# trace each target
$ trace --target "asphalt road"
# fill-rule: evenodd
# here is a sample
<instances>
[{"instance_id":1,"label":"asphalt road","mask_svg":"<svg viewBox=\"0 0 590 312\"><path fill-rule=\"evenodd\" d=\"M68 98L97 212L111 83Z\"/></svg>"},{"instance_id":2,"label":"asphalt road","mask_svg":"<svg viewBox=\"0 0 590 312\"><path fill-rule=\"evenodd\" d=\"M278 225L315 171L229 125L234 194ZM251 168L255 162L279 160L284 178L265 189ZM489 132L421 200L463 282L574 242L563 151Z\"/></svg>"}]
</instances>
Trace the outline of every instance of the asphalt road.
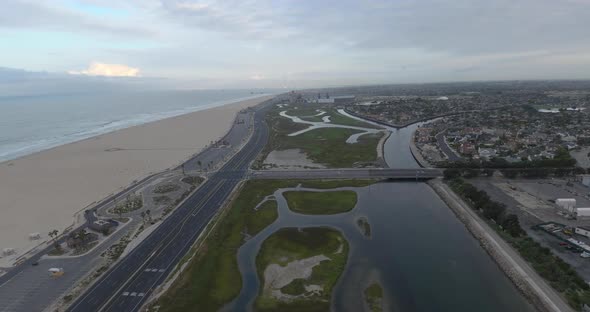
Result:
<instances>
[{"instance_id":1,"label":"asphalt road","mask_svg":"<svg viewBox=\"0 0 590 312\"><path fill-rule=\"evenodd\" d=\"M263 121L263 111L256 111L254 119L254 132L249 142L230 160L223 166L219 172L214 174L155 230L124 258L120 261L107 272L70 307L67 311L137 311L157 286L161 284L179 261L183 257L206 226L239 182L246 176L247 170L251 162L265 145L268 135L268 130Z\"/></svg>"},{"instance_id":2,"label":"asphalt road","mask_svg":"<svg viewBox=\"0 0 590 312\"><path fill-rule=\"evenodd\" d=\"M439 147L448 158L451 161L460 161L463 159L455 153L448 145L444 139L444 135L442 131L441 133L438 133L435 137L437 141Z\"/></svg>"}]
</instances>

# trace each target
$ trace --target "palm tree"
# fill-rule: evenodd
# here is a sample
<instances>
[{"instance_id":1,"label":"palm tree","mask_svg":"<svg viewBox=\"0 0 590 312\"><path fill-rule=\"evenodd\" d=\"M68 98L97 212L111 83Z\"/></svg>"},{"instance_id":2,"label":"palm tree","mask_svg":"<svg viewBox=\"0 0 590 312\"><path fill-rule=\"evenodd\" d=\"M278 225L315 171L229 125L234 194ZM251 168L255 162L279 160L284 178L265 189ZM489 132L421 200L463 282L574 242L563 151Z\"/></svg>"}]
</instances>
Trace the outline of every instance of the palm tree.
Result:
<instances>
[{"instance_id":1,"label":"palm tree","mask_svg":"<svg viewBox=\"0 0 590 312\"><path fill-rule=\"evenodd\" d=\"M149 219L150 222L151 220L151 212L148 208L145 212Z\"/></svg>"},{"instance_id":2,"label":"palm tree","mask_svg":"<svg viewBox=\"0 0 590 312\"><path fill-rule=\"evenodd\" d=\"M145 222L146 213L142 211L141 214L142 220Z\"/></svg>"},{"instance_id":3,"label":"palm tree","mask_svg":"<svg viewBox=\"0 0 590 312\"><path fill-rule=\"evenodd\" d=\"M199 161L198 159L197 164L199 167L199 169L202 169L202 163L200 159Z\"/></svg>"},{"instance_id":4,"label":"palm tree","mask_svg":"<svg viewBox=\"0 0 590 312\"><path fill-rule=\"evenodd\" d=\"M86 241L87 237L89 234L86 230L86 229L82 228L78 233L78 235L81 241L81 245L84 246L86 246Z\"/></svg>"},{"instance_id":5,"label":"palm tree","mask_svg":"<svg viewBox=\"0 0 590 312\"><path fill-rule=\"evenodd\" d=\"M59 244L57 243L57 239L59 231L55 229L53 230L51 230L48 234L53 240L54 244L56 248L59 248Z\"/></svg>"},{"instance_id":6,"label":"palm tree","mask_svg":"<svg viewBox=\"0 0 590 312\"><path fill-rule=\"evenodd\" d=\"M115 210L115 211L118 215L120 220L122 217L123 210L122 207L116 207Z\"/></svg>"}]
</instances>

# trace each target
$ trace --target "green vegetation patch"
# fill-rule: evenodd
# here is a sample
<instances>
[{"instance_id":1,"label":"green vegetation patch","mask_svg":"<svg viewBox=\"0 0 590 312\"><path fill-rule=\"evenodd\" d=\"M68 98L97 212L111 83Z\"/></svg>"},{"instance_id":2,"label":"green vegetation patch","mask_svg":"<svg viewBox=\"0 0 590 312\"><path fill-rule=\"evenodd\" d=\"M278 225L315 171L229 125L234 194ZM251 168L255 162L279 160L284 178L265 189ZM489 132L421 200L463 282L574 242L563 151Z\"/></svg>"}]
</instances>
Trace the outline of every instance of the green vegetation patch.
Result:
<instances>
[{"instance_id":1,"label":"green vegetation patch","mask_svg":"<svg viewBox=\"0 0 590 312\"><path fill-rule=\"evenodd\" d=\"M330 119L331 123L345 125L354 126L367 128L378 129L384 128L372 124L348 117L341 114L334 109L328 114L332 117Z\"/></svg>"},{"instance_id":2,"label":"green vegetation patch","mask_svg":"<svg viewBox=\"0 0 590 312\"><path fill-rule=\"evenodd\" d=\"M245 235L255 235L276 220L278 214L276 201L267 201L255 210L254 209L265 197L274 193L277 189L297 186L301 183L304 187L325 188L367 186L375 180L339 180L317 181L273 180L250 180L245 184L237 198L230 204L231 206L213 229L201 247L195 253L186 268L168 290L153 306L160 306L159 311L184 311L188 310L209 311L216 311L236 297L239 293L242 285L241 278L237 262L237 250L243 244Z\"/></svg>"},{"instance_id":3,"label":"green vegetation patch","mask_svg":"<svg viewBox=\"0 0 590 312\"><path fill-rule=\"evenodd\" d=\"M285 136L277 143L276 150L296 149L300 149L314 162L333 168L346 168L355 167L355 163L370 162L374 162L377 158L377 146L380 139L383 135L382 133L364 135L359 138L357 143L351 144L345 142L352 135L362 131L342 128L319 128L302 134L297 136Z\"/></svg>"},{"instance_id":4,"label":"green vegetation patch","mask_svg":"<svg viewBox=\"0 0 590 312\"><path fill-rule=\"evenodd\" d=\"M276 202L270 201L263 204L258 210L253 210L266 196L272 194L277 188L290 187L296 185L293 181L268 181L252 180L247 182L237 198L232 202L231 207L227 213L205 241L202 247L193 258L187 268L171 287L157 302L160 307L159 311L181 311L198 309L200 311L216 311L239 294L242 284L236 257L238 248L244 243L244 234L254 235L276 220L278 215Z\"/></svg>"},{"instance_id":5,"label":"green vegetation patch","mask_svg":"<svg viewBox=\"0 0 590 312\"><path fill-rule=\"evenodd\" d=\"M369 222L367 218L365 217L359 217L356 222L357 225L360 230L365 237L371 237L371 227Z\"/></svg>"},{"instance_id":6,"label":"green vegetation patch","mask_svg":"<svg viewBox=\"0 0 590 312\"><path fill-rule=\"evenodd\" d=\"M137 210L143 207L143 201L141 196L129 196L125 201L118 204L113 208L112 207L112 212L120 215L124 213L126 213Z\"/></svg>"},{"instance_id":7,"label":"green vegetation patch","mask_svg":"<svg viewBox=\"0 0 590 312\"><path fill-rule=\"evenodd\" d=\"M323 215L337 214L350 211L354 208L357 202L357 194L355 191L347 190L343 190L339 191L327 191L323 192L305 191L288 191L283 193L287 201L289 207L292 211L304 214Z\"/></svg>"},{"instance_id":8,"label":"green vegetation patch","mask_svg":"<svg viewBox=\"0 0 590 312\"><path fill-rule=\"evenodd\" d=\"M161 194L166 193L172 192L177 190L180 189L180 186L176 184L172 183L164 183L166 184L161 184L155 187L153 191L155 193Z\"/></svg>"},{"instance_id":9,"label":"green vegetation patch","mask_svg":"<svg viewBox=\"0 0 590 312\"><path fill-rule=\"evenodd\" d=\"M333 168L341 168L360 167L374 163L377 159L377 145L384 134L380 133L363 135L359 138L357 143L349 144L345 142L351 135L363 131L341 128L322 128L313 130L293 137L287 135L308 128L309 125L293 122L289 119L278 115L282 109L275 109L267 113L266 120L270 128L269 141L253 167L260 168L267 155L274 150L301 149L313 162ZM339 114L334 110L326 109L328 113L319 117L330 115L332 123L374 128L370 125ZM288 114L294 111L290 110Z\"/></svg>"},{"instance_id":10,"label":"green vegetation patch","mask_svg":"<svg viewBox=\"0 0 590 312\"><path fill-rule=\"evenodd\" d=\"M261 281L264 281L264 271L270 264L276 264L282 267L295 265L298 261L315 257L328 257L312 267L312 274L306 278L294 278L291 282L280 289L281 293L290 297L277 297L269 285L263 285L263 290L255 303L256 311L330 311L330 301L333 288L345 267L348 255L348 243L340 232L334 229L322 227L315 228L283 228L274 233L264 241L256 260L257 271Z\"/></svg>"},{"instance_id":11,"label":"green vegetation patch","mask_svg":"<svg viewBox=\"0 0 590 312\"><path fill-rule=\"evenodd\" d=\"M366 302L371 312L379 312L383 310L382 302L383 300L383 290L381 286L378 282L374 282L367 287L364 292Z\"/></svg>"}]
</instances>

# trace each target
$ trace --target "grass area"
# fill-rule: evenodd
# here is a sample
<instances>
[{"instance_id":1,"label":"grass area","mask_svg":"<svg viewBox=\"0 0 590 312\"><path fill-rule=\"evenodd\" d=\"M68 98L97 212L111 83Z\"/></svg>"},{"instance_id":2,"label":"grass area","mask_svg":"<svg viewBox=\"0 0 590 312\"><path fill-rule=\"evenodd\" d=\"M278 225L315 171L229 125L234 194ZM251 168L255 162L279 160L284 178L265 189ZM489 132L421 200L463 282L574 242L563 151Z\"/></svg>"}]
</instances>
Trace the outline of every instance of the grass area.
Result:
<instances>
[{"instance_id":1,"label":"grass area","mask_svg":"<svg viewBox=\"0 0 590 312\"><path fill-rule=\"evenodd\" d=\"M164 183L166 184L162 184L155 187L153 191L154 193L161 194L172 192L177 190L180 189L180 186L176 184L172 183Z\"/></svg>"},{"instance_id":2,"label":"grass area","mask_svg":"<svg viewBox=\"0 0 590 312\"><path fill-rule=\"evenodd\" d=\"M239 294L241 287L241 277L237 264L236 256L238 248L243 244L245 234L254 235L274 221L277 216L276 202L268 202L264 204L257 210L252 209L266 196L273 193L278 188L294 186L294 182L273 180L269 181L253 180L247 182L227 213L206 240L201 248L190 262L188 267L165 294L156 302L160 307L159 311L181 311L197 309L201 311L216 311Z\"/></svg>"},{"instance_id":3,"label":"grass area","mask_svg":"<svg viewBox=\"0 0 590 312\"><path fill-rule=\"evenodd\" d=\"M199 176L188 176L181 179L182 182L195 186L201 184L204 180L205 179Z\"/></svg>"},{"instance_id":4,"label":"grass area","mask_svg":"<svg viewBox=\"0 0 590 312\"><path fill-rule=\"evenodd\" d=\"M153 306L160 306L159 311L183 311L187 310L216 311L229 302L239 294L242 285L236 257L238 249L244 242L244 234L255 235L275 220L277 215L276 201L269 201L261 205L257 211L253 209L268 195L280 188L294 187L301 183L304 187L323 188L331 188L347 186L356 187L365 186L375 182L374 180L341 180L319 181L269 180L250 180L244 186L239 195L230 205L229 209L209 235L202 246L191 259L186 268L170 288Z\"/></svg>"},{"instance_id":5,"label":"grass area","mask_svg":"<svg viewBox=\"0 0 590 312\"><path fill-rule=\"evenodd\" d=\"M384 134L382 133L362 135L356 144L347 144L346 141L351 135L362 131L340 128L319 128L294 137L287 136L288 134L310 127L307 125L296 123L287 118L279 116L281 109L273 109L267 115L266 120L270 128L269 141L254 166L259 168L266 157L272 150L301 149L313 162L333 168L344 168L358 166L363 166L373 163L377 157L377 152L376 148L379 141ZM331 117L333 123L373 128L373 126L344 116L331 109L325 109Z\"/></svg>"},{"instance_id":6,"label":"grass area","mask_svg":"<svg viewBox=\"0 0 590 312\"><path fill-rule=\"evenodd\" d=\"M48 253L49 256L60 256L65 254L65 250L63 248L59 247L60 248L55 248L51 249Z\"/></svg>"},{"instance_id":7,"label":"grass area","mask_svg":"<svg viewBox=\"0 0 590 312\"><path fill-rule=\"evenodd\" d=\"M374 282L365 289L364 293L367 304L371 312L379 312L383 310L382 304L383 296L383 290L381 286L378 282Z\"/></svg>"},{"instance_id":8,"label":"grass area","mask_svg":"<svg viewBox=\"0 0 590 312\"><path fill-rule=\"evenodd\" d=\"M140 196L131 196L126 199L126 200L122 202L117 204L113 209L112 207L112 212L120 215L124 213L126 213L140 209L143 205L142 197Z\"/></svg>"},{"instance_id":9,"label":"grass area","mask_svg":"<svg viewBox=\"0 0 590 312\"><path fill-rule=\"evenodd\" d=\"M345 116L341 114L335 109L334 109L329 112L330 118L331 123L345 125L354 126L367 128L378 129L384 128L378 126L361 121Z\"/></svg>"},{"instance_id":10,"label":"grass area","mask_svg":"<svg viewBox=\"0 0 590 312\"><path fill-rule=\"evenodd\" d=\"M355 167L355 163L363 163L374 162L377 158L377 145L383 134L367 134L360 137L357 143L351 144L345 142L352 135L362 131L340 128L322 128L313 130L294 137L284 136L277 145L277 150L293 149L296 148L300 149L314 162L333 168L346 168Z\"/></svg>"},{"instance_id":11,"label":"grass area","mask_svg":"<svg viewBox=\"0 0 590 312\"><path fill-rule=\"evenodd\" d=\"M256 299L255 305L256 311L330 311L330 301L333 288L345 267L348 255L348 244L340 232L334 229L322 227L300 229L296 228L282 228L267 238L263 243L256 260L257 271L262 281L264 280L263 273L265 268L273 263L283 266L293 261L304 259L319 255L323 255L329 258L313 268L311 276L307 279L296 279L281 289L293 295L306 295L304 297L286 301L279 300L273 297L268 293L264 293ZM317 293L307 292L304 285L320 285L323 289Z\"/></svg>"},{"instance_id":12,"label":"grass area","mask_svg":"<svg viewBox=\"0 0 590 312\"><path fill-rule=\"evenodd\" d=\"M153 199L154 204L159 205L166 204L170 202L171 202L172 199L170 197L163 195L159 196L154 196Z\"/></svg>"},{"instance_id":13,"label":"grass area","mask_svg":"<svg viewBox=\"0 0 590 312\"><path fill-rule=\"evenodd\" d=\"M342 190L340 191L328 191L324 192L304 191L292 191L284 192L283 194L287 200L288 205L291 210L298 213L317 215L326 215L342 213L352 210L355 206L357 202L357 193L350 190Z\"/></svg>"},{"instance_id":14,"label":"grass area","mask_svg":"<svg viewBox=\"0 0 590 312\"><path fill-rule=\"evenodd\" d=\"M305 108L291 109L287 110L287 114L291 116L297 116L306 121L319 122L323 121L323 117L330 116L330 123L344 125L360 127L378 129L383 128L368 123L351 118L341 114L334 108L327 106L319 105L313 108ZM314 116L320 113L317 110L325 111L326 113L319 116Z\"/></svg>"},{"instance_id":15,"label":"grass area","mask_svg":"<svg viewBox=\"0 0 590 312\"><path fill-rule=\"evenodd\" d=\"M75 249L74 250L71 254L71 256L75 256L80 255L86 252L91 249L98 244L98 241L94 241L87 244L88 245L81 246Z\"/></svg>"}]
</instances>

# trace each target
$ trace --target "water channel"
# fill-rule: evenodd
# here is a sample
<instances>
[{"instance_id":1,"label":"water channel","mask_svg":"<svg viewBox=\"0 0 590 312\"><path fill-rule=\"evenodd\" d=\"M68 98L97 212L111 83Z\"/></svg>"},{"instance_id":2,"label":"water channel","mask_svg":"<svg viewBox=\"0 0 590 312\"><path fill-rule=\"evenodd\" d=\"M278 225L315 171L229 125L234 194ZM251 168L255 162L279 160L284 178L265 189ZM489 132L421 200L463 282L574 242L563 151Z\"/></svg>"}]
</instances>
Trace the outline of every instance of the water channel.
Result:
<instances>
[{"instance_id":1,"label":"water channel","mask_svg":"<svg viewBox=\"0 0 590 312\"><path fill-rule=\"evenodd\" d=\"M261 244L271 234L282 227L303 227L328 226L340 230L349 242L350 250L347 265L334 290L332 304L332 311L364 311L363 291L370 282L379 281L384 290L384 306L386 311L534 311L533 307L522 297L513 285L449 209L427 184L412 182L381 182L366 187L346 188L358 192L357 206L350 212L330 216L302 215L289 210L282 193L291 189L279 189L275 193L279 209L279 218L271 225L243 245L238 251L238 261L243 280L243 286L240 295L225 309L237 311L250 310L261 286L255 268L255 259ZM409 148L409 139L417 125L400 129L391 129L392 133L384 145L385 159L391 168L418 168ZM356 225L358 217L365 217L371 225L371 237L364 236Z\"/></svg>"}]
</instances>

